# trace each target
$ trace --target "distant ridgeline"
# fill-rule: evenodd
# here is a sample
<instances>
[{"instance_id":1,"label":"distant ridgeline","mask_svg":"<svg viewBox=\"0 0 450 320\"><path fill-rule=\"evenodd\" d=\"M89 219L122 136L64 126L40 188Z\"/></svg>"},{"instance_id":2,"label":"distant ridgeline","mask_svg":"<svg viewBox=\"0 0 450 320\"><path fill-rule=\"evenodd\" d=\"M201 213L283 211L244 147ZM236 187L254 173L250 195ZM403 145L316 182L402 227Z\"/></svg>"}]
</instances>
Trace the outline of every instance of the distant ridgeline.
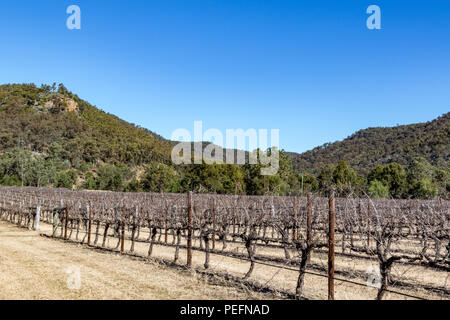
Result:
<instances>
[{"instance_id":1,"label":"distant ridgeline","mask_svg":"<svg viewBox=\"0 0 450 320\"><path fill-rule=\"evenodd\" d=\"M122 191L183 192L190 191L225 194L275 195L298 194L302 192L326 193L333 188L342 195L370 195L374 197L417 198L449 197L450 117L449 113L431 122L391 128L373 128L360 131L344 141L326 145L302 154L289 153L282 151L280 155L280 169L275 176L261 176L261 165L202 164L174 166L171 160L171 151L176 142L169 141L146 129L136 126L98 109L67 90L63 84L37 87L33 84L11 84L0 86L0 185L44 186L80 189Z\"/></svg>"},{"instance_id":2,"label":"distant ridgeline","mask_svg":"<svg viewBox=\"0 0 450 320\"><path fill-rule=\"evenodd\" d=\"M447 166L450 159L450 112L430 122L392 127L371 128L359 131L343 141L333 143L329 143L302 154L291 153L294 169L318 173L325 164L334 164L341 160L345 161L360 173L368 173L374 166L388 164L392 162L396 162L402 165L408 165L412 159L419 156L423 157L436 166Z\"/></svg>"}]
</instances>

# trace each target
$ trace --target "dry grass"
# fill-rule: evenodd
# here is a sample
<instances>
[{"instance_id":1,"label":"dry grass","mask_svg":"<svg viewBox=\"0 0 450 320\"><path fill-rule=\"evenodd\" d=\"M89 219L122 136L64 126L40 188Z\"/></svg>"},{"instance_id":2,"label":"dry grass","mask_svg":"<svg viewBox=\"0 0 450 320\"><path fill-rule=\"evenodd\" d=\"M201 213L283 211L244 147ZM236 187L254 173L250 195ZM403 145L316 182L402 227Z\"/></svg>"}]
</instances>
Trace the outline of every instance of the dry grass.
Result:
<instances>
[{"instance_id":1,"label":"dry grass","mask_svg":"<svg viewBox=\"0 0 450 320\"><path fill-rule=\"evenodd\" d=\"M27 299L52 300L57 299L117 299L131 300L140 299L219 299L271 299L269 295L260 294L226 286L214 285L197 275L181 271L177 271L157 263L138 261L125 256L98 252L79 245L70 244L52 240L41 237L35 232L19 229L9 224L0 222L0 299L22 300ZM81 274L81 290L69 290L66 282L69 275L65 272L71 266L76 266L80 268Z\"/></svg>"},{"instance_id":2,"label":"dry grass","mask_svg":"<svg viewBox=\"0 0 450 320\"><path fill-rule=\"evenodd\" d=\"M230 288L231 284L213 285L200 278L156 264L151 264L132 260L128 257L111 254L103 254L75 245L40 239L37 243L42 243L38 250L43 251L43 255L53 257L61 267L60 274L65 277L64 271L70 263L65 261L64 256L69 248L74 255L70 258L96 265L92 272L101 272L95 269L106 267L105 271L109 275L98 274L99 279L112 277L106 285L94 276L89 290L97 290L94 295L74 297L68 298L101 299L242 299L250 298L259 299L275 298L253 291L249 291L242 287ZM390 288L397 291L430 299L449 299L449 295L442 295L423 289L419 285L427 285L437 287L450 285L445 282L449 276L446 272L418 266L398 265L393 269L394 278L409 283L412 287L402 288ZM261 286L290 293L294 293L298 272L257 264L251 278ZM210 270L214 272L225 273L241 279L248 270L249 262L219 255L211 254ZM370 266L377 266L377 261L336 255L336 270L360 273L364 278L347 277L339 275L339 277L365 283L364 275ZM336 299L355 299L370 300L376 297L377 290L366 286L358 286L336 281ZM327 299L327 278L306 274L304 296L309 299ZM175 248L170 246L154 245L153 257L169 261L173 260ZM283 250L271 247L259 247L256 254L276 258L284 258ZM312 263L323 268L327 267L327 257L325 252L317 252L312 255ZM193 263L195 268L202 269L205 257L204 252L193 250ZM135 254L146 257L149 243L135 242ZM10 246L16 241L25 246L30 233L17 233ZM229 243L227 251L246 253L242 244ZM41 224L41 232L51 235L51 225ZM183 265L186 261L186 250L181 248L179 264ZM405 297L387 292L385 299L405 299ZM107 247L114 248L118 240L108 236ZM132 242L126 239L124 248L128 251ZM141 232L140 240L146 240L148 233ZM111 294L123 286L122 294ZM89 278L84 282L82 292L89 283ZM112 286L111 291L97 289ZM34 238L32 246L23 249L30 252L30 247L34 249ZM222 248L222 243L217 242L217 249ZM91 275L89 269L85 269L87 276ZM102 241L102 236L99 236L99 245ZM42 253L36 257L42 260ZM72 240L76 239L74 230ZM130 262L133 267L126 268ZM24 232L14 228L15 232ZM80 241L84 235L80 232ZM93 229L92 242L95 237ZM66 285L60 283L58 288ZM127 239L131 234L127 231ZM171 235L168 242L172 242Z\"/></svg>"}]
</instances>

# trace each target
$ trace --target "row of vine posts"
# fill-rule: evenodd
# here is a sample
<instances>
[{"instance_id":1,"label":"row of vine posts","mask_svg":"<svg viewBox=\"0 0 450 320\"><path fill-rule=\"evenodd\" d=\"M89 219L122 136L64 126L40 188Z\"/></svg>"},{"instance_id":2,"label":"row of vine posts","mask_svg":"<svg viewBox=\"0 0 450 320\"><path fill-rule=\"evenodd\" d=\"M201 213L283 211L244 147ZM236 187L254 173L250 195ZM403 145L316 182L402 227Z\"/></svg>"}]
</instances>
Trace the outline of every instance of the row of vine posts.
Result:
<instances>
[{"instance_id":1,"label":"row of vine posts","mask_svg":"<svg viewBox=\"0 0 450 320\"><path fill-rule=\"evenodd\" d=\"M126 229L131 232L131 245L130 252L134 252L135 243L144 228L149 228L149 244L148 257L152 257L153 245L161 243L160 238L164 235L164 243L168 244L168 233L172 233L173 244L176 248L174 262L178 262L182 238L186 239L186 264L189 269L193 266L194 240L205 253L204 268L209 269L211 252L217 252L217 241L223 241L223 252L228 244L240 239L245 246L250 267L243 279L247 280L251 276L257 261L255 257L257 243L262 245L277 244L285 251L286 259L290 259L289 247L299 254L298 277L295 295L298 299L303 298L304 280L313 250L328 249L328 300L334 300L336 230L341 237L341 244L343 252L347 249L377 257L380 266L381 284L376 298L381 300L389 289L392 266L398 261L417 262L436 267L449 268L450 247L449 242L449 205L447 201L427 201L380 200L366 199L366 215L363 214L363 199L336 199L333 191L327 199L310 196L306 198L290 197L244 197L201 195L188 194L183 195L99 193L76 192L39 188L0 188L0 218L27 227L38 229L40 220L53 224L53 237L58 237L58 228L62 239L70 239L74 230L78 241L80 230L85 233L82 243L97 245L100 237L99 231L103 225L103 248L111 227L118 242L115 248L125 253ZM421 246L419 252L398 252L392 245L401 240L419 242ZM338 201L339 215L335 214Z\"/></svg>"}]
</instances>

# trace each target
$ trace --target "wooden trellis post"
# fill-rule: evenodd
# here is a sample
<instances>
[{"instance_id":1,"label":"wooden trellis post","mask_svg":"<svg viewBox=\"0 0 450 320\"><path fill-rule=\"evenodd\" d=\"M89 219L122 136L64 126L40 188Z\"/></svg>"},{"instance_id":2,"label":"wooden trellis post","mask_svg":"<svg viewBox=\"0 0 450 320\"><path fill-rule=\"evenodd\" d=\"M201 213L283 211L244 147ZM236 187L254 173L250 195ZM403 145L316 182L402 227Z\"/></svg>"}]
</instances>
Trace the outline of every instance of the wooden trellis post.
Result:
<instances>
[{"instance_id":1,"label":"wooden trellis post","mask_svg":"<svg viewBox=\"0 0 450 320\"><path fill-rule=\"evenodd\" d=\"M335 198L334 191L332 191L329 200L329 240L328 268L328 300L334 300L334 273L335 263L334 259L335 251Z\"/></svg>"},{"instance_id":2,"label":"wooden trellis post","mask_svg":"<svg viewBox=\"0 0 450 320\"><path fill-rule=\"evenodd\" d=\"M312 243L312 198L311 194L308 194L307 199L307 243L309 247Z\"/></svg>"},{"instance_id":3,"label":"wooden trellis post","mask_svg":"<svg viewBox=\"0 0 450 320\"><path fill-rule=\"evenodd\" d=\"M69 221L68 213L68 209L66 206L65 211L65 224L64 239L67 240L68 238L68 219Z\"/></svg>"},{"instance_id":4,"label":"wooden trellis post","mask_svg":"<svg viewBox=\"0 0 450 320\"><path fill-rule=\"evenodd\" d=\"M212 249L215 250L216 240L216 199L213 199L212 206L212 221L213 225L212 242Z\"/></svg>"},{"instance_id":5,"label":"wooden trellis post","mask_svg":"<svg viewBox=\"0 0 450 320\"><path fill-rule=\"evenodd\" d=\"M188 228L187 249L187 265L189 268L192 267L192 235L193 231L192 202L192 192L188 192Z\"/></svg>"},{"instance_id":6,"label":"wooden trellis post","mask_svg":"<svg viewBox=\"0 0 450 320\"><path fill-rule=\"evenodd\" d=\"M168 208L166 208L165 212L164 229L165 229L164 240L165 244L169 243L168 242Z\"/></svg>"},{"instance_id":7,"label":"wooden trellis post","mask_svg":"<svg viewBox=\"0 0 450 320\"><path fill-rule=\"evenodd\" d=\"M298 201L297 197L294 197L294 204L293 208L294 212L293 219L294 217L293 225L293 229L292 238L294 242L294 244L297 239L297 228L298 210Z\"/></svg>"},{"instance_id":8,"label":"wooden trellis post","mask_svg":"<svg viewBox=\"0 0 450 320\"><path fill-rule=\"evenodd\" d=\"M370 220L370 200L368 200L368 204L367 219L367 248L370 249L370 235L371 231Z\"/></svg>"},{"instance_id":9,"label":"wooden trellis post","mask_svg":"<svg viewBox=\"0 0 450 320\"><path fill-rule=\"evenodd\" d=\"M91 238L92 222L92 207L93 206L89 205L89 213L88 230L88 245L91 245Z\"/></svg>"},{"instance_id":10,"label":"wooden trellis post","mask_svg":"<svg viewBox=\"0 0 450 320\"><path fill-rule=\"evenodd\" d=\"M121 241L121 253L125 252L124 251L125 241L125 216L126 218L125 203L123 206L123 219L122 224Z\"/></svg>"},{"instance_id":11,"label":"wooden trellis post","mask_svg":"<svg viewBox=\"0 0 450 320\"><path fill-rule=\"evenodd\" d=\"M361 200L359 200L357 210L357 214L359 222L361 227L363 226L363 220L362 211Z\"/></svg>"},{"instance_id":12,"label":"wooden trellis post","mask_svg":"<svg viewBox=\"0 0 450 320\"><path fill-rule=\"evenodd\" d=\"M53 226L52 237L56 237L58 226L58 222L59 216L58 207L56 207L53 209L52 222Z\"/></svg>"},{"instance_id":13,"label":"wooden trellis post","mask_svg":"<svg viewBox=\"0 0 450 320\"><path fill-rule=\"evenodd\" d=\"M358 236L359 234L358 240L359 238L362 242L363 241L364 233L363 231L364 221L362 210L362 203L360 199L358 202L357 211L357 215L359 223L359 229ZM352 245L353 247L353 244Z\"/></svg>"},{"instance_id":14,"label":"wooden trellis post","mask_svg":"<svg viewBox=\"0 0 450 320\"><path fill-rule=\"evenodd\" d=\"M233 219L232 223L233 225L232 229L233 235L233 241L235 240L236 228L236 207L233 207Z\"/></svg>"}]
</instances>

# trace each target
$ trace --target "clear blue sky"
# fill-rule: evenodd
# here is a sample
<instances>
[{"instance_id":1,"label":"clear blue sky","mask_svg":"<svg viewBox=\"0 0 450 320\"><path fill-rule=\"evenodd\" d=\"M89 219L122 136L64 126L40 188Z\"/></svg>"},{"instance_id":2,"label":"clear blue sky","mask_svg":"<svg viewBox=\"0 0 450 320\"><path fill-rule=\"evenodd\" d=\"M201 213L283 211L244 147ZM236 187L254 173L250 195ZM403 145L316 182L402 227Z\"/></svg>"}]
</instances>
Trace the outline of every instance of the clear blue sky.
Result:
<instances>
[{"instance_id":1,"label":"clear blue sky","mask_svg":"<svg viewBox=\"0 0 450 320\"><path fill-rule=\"evenodd\" d=\"M0 83L64 83L71 91L104 110L169 138L176 128L192 129L194 120L202 120L206 128L253 128L280 129L280 146L286 150L302 152L324 143L343 139L362 128L414 123L431 120L450 110L450 1L379 0L359 1L210 0L160 0L156 1L78 0L0 1ZM82 30L72 32L66 28L66 8L72 4L80 5L82 12ZM382 12L382 30L367 30L366 25L366 8L372 4L380 5Z\"/></svg>"}]
</instances>

